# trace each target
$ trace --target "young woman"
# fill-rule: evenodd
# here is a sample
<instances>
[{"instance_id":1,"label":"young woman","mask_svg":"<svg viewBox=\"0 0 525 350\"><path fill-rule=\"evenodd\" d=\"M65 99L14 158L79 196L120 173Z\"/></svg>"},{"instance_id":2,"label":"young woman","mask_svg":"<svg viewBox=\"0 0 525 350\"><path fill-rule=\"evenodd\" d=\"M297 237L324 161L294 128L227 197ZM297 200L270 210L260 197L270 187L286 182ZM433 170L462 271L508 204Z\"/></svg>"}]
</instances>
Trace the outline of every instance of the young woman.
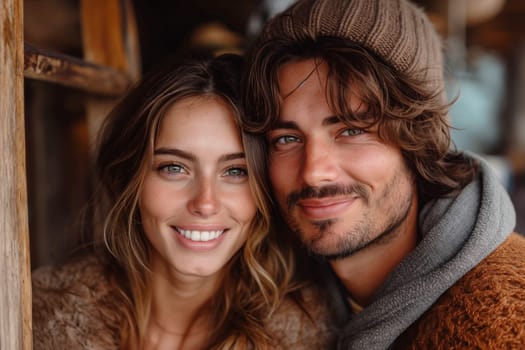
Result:
<instances>
[{"instance_id":1,"label":"young woman","mask_svg":"<svg viewBox=\"0 0 525 350\"><path fill-rule=\"evenodd\" d=\"M124 98L108 117L103 127L96 162L98 178L103 196L99 202L104 217L102 249L60 267L45 267L33 272L33 321L34 349L314 349L326 348L331 338L327 311L316 293L294 281L294 256L290 248L270 229L267 193L258 164L252 161L259 150L239 128L240 113L238 91L240 56L224 55L212 59L182 63L175 67L167 66L145 79Z\"/></svg>"}]
</instances>

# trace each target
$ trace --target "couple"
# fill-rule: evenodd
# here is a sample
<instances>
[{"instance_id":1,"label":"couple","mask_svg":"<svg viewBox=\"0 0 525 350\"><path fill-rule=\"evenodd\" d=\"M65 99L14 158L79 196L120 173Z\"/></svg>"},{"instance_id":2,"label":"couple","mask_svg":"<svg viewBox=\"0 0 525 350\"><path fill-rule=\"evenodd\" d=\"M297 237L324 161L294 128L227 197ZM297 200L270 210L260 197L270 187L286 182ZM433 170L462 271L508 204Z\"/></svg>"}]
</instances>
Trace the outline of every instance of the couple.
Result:
<instances>
[{"instance_id":1,"label":"couple","mask_svg":"<svg viewBox=\"0 0 525 350\"><path fill-rule=\"evenodd\" d=\"M102 252L57 268L42 268L34 273L34 349L67 348L112 349L379 349L520 348L525 342L525 240L513 232L516 214L507 195L488 166L479 157L451 150L441 55L441 42L424 13L407 0L300 0L268 23L244 61L233 54L163 69L143 80L112 112L103 127L96 169L107 203ZM291 234L281 226L269 205L271 196ZM298 237L303 247L297 251L293 237Z\"/></svg>"}]
</instances>

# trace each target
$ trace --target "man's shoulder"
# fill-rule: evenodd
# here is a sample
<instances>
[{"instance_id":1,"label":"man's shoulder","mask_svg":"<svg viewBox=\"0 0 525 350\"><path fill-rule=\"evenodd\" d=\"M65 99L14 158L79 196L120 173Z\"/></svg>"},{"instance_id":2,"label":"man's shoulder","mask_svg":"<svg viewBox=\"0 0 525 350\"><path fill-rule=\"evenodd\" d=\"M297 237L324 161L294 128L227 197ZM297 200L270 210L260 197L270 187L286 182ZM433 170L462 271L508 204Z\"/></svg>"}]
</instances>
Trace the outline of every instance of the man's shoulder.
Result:
<instances>
[{"instance_id":1,"label":"man's shoulder","mask_svg":"<svg viewBox=\"0 0 525 350\"><path fill-rule=\"evenodd\" d=\"M435 302L430 309L426 311L418 321L412 325L402 337L403 348L456 348L460 345L470 348L519 348L525 344L525 279L525 238L514 233L494 251L464 276Z\"/></svg>"},{"instance_id":2,"label":"man's shoulder","mask_svg":"<svg viewBox=\"0 0 525 350\"><path fill-rule=\"evenodd\" d=\"M470 290L477 285L491 285L490 289L478 291L481 293L498 293L503 292L508 295L509 290L514 290L518 285L525 284L525 237L513 232L505 241L462 278L456 285ZM515 296L525 298L525 288L516 288L519 290L523 290L524 294Z\"/></svg>"}]
</instances>

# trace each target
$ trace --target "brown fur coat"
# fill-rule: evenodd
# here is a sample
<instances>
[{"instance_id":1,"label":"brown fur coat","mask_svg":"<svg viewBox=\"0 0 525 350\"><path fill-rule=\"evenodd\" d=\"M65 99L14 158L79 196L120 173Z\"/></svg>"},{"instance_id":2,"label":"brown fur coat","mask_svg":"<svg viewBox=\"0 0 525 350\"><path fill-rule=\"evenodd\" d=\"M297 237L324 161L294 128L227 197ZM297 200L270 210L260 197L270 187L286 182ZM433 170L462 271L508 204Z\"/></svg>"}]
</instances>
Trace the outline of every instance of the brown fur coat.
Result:
<instances>
[{"instance_id":1,"label":"brown fur coat","mask_svg":"<svg viewBox=\"0 0 525 350\"><path fill-rule=\"evenodd\" d=\"M101 266L95 257L89 256L80 260L58 267L45 267L37 269L33 274L33 338L34 350L51 350L74 349L104 350L119 349L119 326L121 322L119 310L122 306L114 286L110 283ZM273 336L283 344L282 349L320 349L327 348L333 334L329 328L327 310L311 290L305 290L305 296L313 321L293 301L285 300L267 325Z\"/></svg>"}]
</instances>

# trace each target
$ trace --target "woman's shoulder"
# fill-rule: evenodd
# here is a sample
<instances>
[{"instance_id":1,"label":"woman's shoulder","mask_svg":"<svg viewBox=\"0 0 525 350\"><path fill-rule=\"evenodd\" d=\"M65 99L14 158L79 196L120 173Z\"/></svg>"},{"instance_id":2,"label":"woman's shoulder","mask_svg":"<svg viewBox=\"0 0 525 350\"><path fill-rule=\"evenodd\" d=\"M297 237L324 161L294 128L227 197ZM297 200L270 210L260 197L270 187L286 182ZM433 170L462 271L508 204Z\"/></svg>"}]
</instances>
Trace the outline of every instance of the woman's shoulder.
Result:
<instances>
[{"instance_id":1,"label":"woman's shoulder","mask_svg":"<svg viewBox=\"0 0 525 350\"><path fill-rule=\"evenodd\" d=\"M285 298L276 311L268 321L268 326L271 331L280 342L282 349L329 349L333 345L336 333L336 326L329 308L328 299L322 290L314 286L310 285Z\"/></svg>"},{"instance_id":2,"label":"woman's shoulder","mask_svg":"<svg viewBox=\"0 0 525 350\"><path fill-rule=\"evenodd\" d=\"M94 284L98 283L93 277L100 278L104 273L103 264L95 254L83 254L67 261L66 263L55 265L48 265L42 266L32 271L32 278L33 288L56 289L55 290L73 287L80 284Z\"/></svg>"},{"instance_id":3,"label":"woman's shoulder","mask_svg":"<svg viewBox=\"0 0 525 350\"><path fill-rule=\"evenodd\" d=\"M107 349L117 348L119 318L117 310L118 298L115 292L115 287L106 273L103 264L93 255L85 255L70 262L59 266L47 266L36 269L32 274L33 314L33 341L35 350L41 349L74 348Z\"/></svg>"}]
</instances>

